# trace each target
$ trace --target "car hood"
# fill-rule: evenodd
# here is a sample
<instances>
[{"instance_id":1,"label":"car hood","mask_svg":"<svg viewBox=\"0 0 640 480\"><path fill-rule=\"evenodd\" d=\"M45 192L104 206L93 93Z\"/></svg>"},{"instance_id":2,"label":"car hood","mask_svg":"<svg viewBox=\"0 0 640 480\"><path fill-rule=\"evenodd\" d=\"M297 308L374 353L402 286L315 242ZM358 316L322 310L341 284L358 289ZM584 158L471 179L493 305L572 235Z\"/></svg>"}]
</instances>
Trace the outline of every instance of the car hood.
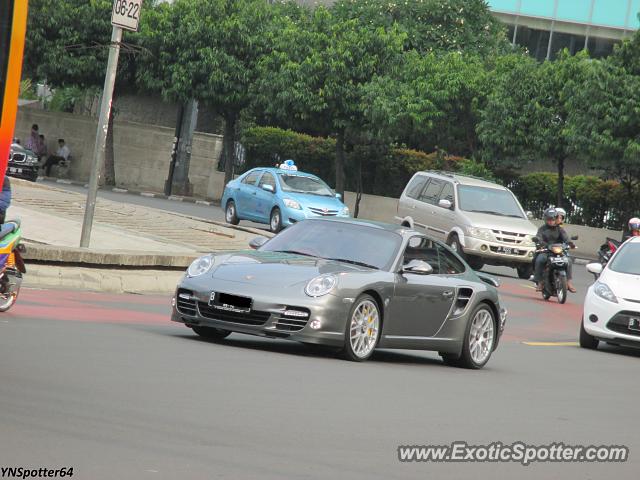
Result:
<instances>
[{"instance_id":1,"label":"car hood","mask_svg":"<svg viewBox=\"0 0 640 480\"><path fill-rule=\"evenodd\" d=\"M301 206L305 207L326 208L332 210L341 210L345 205L340 200L335 197L325 196L310 194L289 192L283 191L282 194L283 198L289 198L296 201L301 204Z\"/></svg>"},{"instance_id":2,"label":"car hood","mask_svg":"<svg viewBox=\"0 0 640 480\"><path fill-rule=\"evenodd\" d=\"M306 283L319 275L326 274L344 274L352 272L362 272L375 271L366 268L333 261L298 255L275 252L243 251L230 254L215 256L216 266L211 277L218 280L256 285L272 286L274 288L291 286L302 282Z\"/></svg>"},{"instance_id":3,"label":"car hood","mask_svg":"<svg viewBox=\"0 0 640 480\"><path fill-rule=\"evenodd\" d=\"M473 227L493 229L497 230L534 235L537 233L537 229L535 225L527 219L522 218L508 217L476 212L462 212L468 221L468 225Z\"/></svg>"},{"instance_id":4,"label":"car hood","mask_svg":"<svg viewBox=\"0 0 640 480\"><path fill-rule=\"evenodd\" d=\"M598 279L603 283L609 286L609 287L617 297L630 300L640 301L640 275L623 274L607 269L603 275Z\"/></svg>"}]
</instances>

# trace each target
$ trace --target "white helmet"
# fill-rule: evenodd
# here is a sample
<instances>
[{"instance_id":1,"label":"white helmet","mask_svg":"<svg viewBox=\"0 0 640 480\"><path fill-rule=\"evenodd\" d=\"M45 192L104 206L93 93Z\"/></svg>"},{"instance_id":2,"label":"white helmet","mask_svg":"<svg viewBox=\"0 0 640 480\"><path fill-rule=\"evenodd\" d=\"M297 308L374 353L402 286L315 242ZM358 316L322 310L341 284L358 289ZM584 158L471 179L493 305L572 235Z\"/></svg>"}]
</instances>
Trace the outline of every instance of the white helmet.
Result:
<instances>
[{"instance_id":1,"label":"white helmet","mask_svg":"<svg viewBox=\"0 0 640 480\"><path fill-rule=\"evenodd\" d=\"M556 209L555 209L559 216L562 216L564 219L566 216L566 210L560 207L556 207Z\"/></svg>"},{"instance_id":2,"label":"white helmet","mask_svg":"<svg viewBox=\"0 0 640 480\"><path fill-rule=\"evenodd\" d=\"M635 218L631 218L628 223L629 229L631 231L636 230L640 230L640 218L634 217Z\"/></svg>"}]
</instances>

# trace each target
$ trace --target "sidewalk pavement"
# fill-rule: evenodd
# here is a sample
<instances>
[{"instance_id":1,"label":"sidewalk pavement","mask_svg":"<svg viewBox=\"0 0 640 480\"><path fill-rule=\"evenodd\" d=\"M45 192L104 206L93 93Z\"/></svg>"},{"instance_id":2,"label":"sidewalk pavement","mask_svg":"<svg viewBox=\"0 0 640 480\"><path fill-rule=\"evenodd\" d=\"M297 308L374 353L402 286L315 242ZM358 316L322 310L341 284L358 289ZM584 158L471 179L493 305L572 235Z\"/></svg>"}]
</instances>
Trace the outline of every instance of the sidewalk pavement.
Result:
<instances>
[{"instance_id":1,"label":"sidewalk pavement","mask_svg":"<svg viewBox=\"0 0 640 480\"><path fill-rule=\"evenodd\" d=\"M25 255L29 270L25 278L25 285L44 287L53 286L135 292L167 291L167 285L175 284L175 280L194 258L208 252L246 249L250 240L258 235L270 236L269 232L245 227L235 227L221 223L141 206L97 198L90 248L79 248L86 195L70 192L45 185L12 179L12 204L7 213L7 219L20 218L27 251ZM66 278L73 272L73 280Z\"/></svg>"}]
</instances>

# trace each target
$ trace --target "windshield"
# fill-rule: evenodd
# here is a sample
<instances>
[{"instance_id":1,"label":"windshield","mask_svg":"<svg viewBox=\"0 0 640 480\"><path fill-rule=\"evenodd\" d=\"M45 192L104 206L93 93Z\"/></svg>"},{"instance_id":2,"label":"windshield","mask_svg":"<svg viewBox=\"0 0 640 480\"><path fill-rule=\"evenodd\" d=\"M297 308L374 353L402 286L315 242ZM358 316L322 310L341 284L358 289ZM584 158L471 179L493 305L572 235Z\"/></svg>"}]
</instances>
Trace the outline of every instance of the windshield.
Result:
<instances>
[{"instance_id":1,"label":"windshield","mask_svg":"<svg viewBox=\"0 0 640 480\"><path fill-rule=\"evenodd\" d=\"M458 189L460 207L463 211L485 213L496 215L520 218L524 218L522 211L512 193L508 190L476 186L460 185Z\"/></svg>"},{"instance_id":2,"label":"windshield","mask_svg":"<svg viewBox=\"0 0 640 480\"><path fill-rule=\"evenodd\" d=\"M321 180L317 178L307 176L292 174L278 174L280 179L283 191L299 193L305 193L326 196L334 196L333 192L330 187Z\"/></svg>"},{"instance_id":3,"label":"windshield","mask_svg":"<svg viewBox=\"0 0 640 480\"><path fill-rule=\"evenodd\" d=\"M618 253L609 264L609 269L615 272L619 273L636 275L640 275L640 243L635 242L623 244L623 245Z\"/></svg>"},{"instance_id":4,"label":"windshield","mask_svg":"<svg viewBox=\"0 0 640 480\"><path fill-rule=\"evenodd\" d=\"M337 260L378 269L388 270L393 263L402 243L402 238L399 234L385 230L362 225L336 221L324 220L308 220L289 227L259 249L261 251L296 253L320 258Z\"/></svg>"}]
</instances>

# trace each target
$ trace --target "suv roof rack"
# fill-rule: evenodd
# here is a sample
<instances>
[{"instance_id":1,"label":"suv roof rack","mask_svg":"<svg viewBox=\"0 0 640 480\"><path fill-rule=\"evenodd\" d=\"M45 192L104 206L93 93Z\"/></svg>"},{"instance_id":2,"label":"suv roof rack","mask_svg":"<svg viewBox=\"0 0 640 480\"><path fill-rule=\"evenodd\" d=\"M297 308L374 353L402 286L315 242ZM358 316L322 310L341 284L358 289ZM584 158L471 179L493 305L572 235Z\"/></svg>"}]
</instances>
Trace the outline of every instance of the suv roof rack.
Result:
<instances>
[{"instance_id":1,"label":"suv roof rack","mask_svg":"<svg viewBox=\"0 0 640 480\"><path fill-rule=\"evenodd\" d=\"M437 170L426 170L425 173L433 173L444 176L454 179L454 181L458 181L455 177L462 177L474 179L487 182L488 183L497 183L485 178L467 174L461 174L454 172L445 171Z\"/></svg>"}]
</instances>

